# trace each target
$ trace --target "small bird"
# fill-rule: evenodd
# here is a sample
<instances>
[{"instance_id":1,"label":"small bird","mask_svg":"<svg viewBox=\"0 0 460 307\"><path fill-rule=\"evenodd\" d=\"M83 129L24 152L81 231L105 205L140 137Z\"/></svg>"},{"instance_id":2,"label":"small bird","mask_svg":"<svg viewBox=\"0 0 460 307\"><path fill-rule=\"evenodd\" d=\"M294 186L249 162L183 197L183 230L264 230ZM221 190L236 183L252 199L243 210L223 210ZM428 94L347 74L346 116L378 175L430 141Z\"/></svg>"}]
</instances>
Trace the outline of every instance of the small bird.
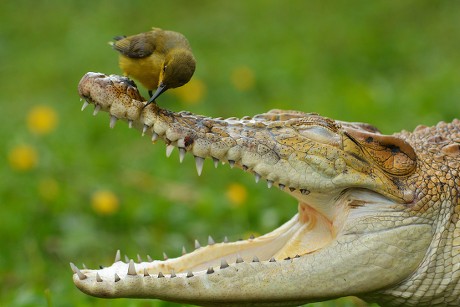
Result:
<instances>
[{"instance_id":1,"label":"small bird","mask_svg":"<svg viewBox=\"0 0 460 307\"><path fill-rule=\"evenodd\" d=\"M130 36L118 36L114 38L115 41L110 43L114 49L120 53L119 58L119 65L125 76L131 77L139 81L143 86L147 88L150 96L146 106L152 102L168 89L182 86L188 82L194 73L196 66L196 61L194 57L188 40L181 34L177 32L164 30L153 27L151 31ZM154 88L156 91L152 94Z\"/></svg>"}]
</instances>

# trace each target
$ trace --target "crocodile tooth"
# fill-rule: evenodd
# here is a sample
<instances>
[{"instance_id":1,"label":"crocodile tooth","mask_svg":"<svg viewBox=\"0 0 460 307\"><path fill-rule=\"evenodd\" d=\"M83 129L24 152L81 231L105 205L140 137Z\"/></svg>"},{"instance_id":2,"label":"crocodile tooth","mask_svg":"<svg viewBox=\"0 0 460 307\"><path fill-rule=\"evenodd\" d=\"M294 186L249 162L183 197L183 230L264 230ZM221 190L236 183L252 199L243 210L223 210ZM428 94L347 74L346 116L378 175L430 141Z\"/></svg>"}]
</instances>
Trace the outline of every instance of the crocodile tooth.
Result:
<instances>
[{"instance_id":1,"label":"crocodile tooth","mask_svg":"<svg viewBox=\"0 0 460 307\"><path fill-rule=\"evenodd\" d=\"M196 156L195 157L196 169L199 177L201 175L204 163L204 158L203 158Z\"/></svg>"},{"instance_id":2,"label":"crocodile tooth","mask_svg":"<svg viewBox=\"0 0 460 307\"><path fill-rule=\"evenodd\" d=\"M223 242L224 243L228 243L229 241L227 236L225 236Z\"/></svg>"},{"instance_id":3,"label":"crocodile tooth","mask_svg":"<svg viewBox=\"0 0 460 307\"><path fill-rule=\"evenodd\" d=\"M271 257L269 261L270 262L276 262L275 258L273 257Z\"/></svg>"},{"instance_id":4,"label":"crocodile tooth","mask_svg":"<svg viewBox=\"0 0 460 307\"><path fill-rule=\"evenodd\" d=\"M148 262L153 262L153 260L150 255L147 255L147 258Z\"/></svg>"},{"instance_id":5,"label":"crocodile tooth","mask_svg":"<svg viewBox=\"0 0 460 307\"><path fill-rule=\"evenodd\" d=\"M228 160L230 167L231 168L233 168L235 164L235 161L233 160Z\"/></svg>"},{"instance_id":6,"label":"crocodile tooth","mask_svg":"<svg viewBox=\"0 0 460 307\"><path fill-rule=\"evenodd\" d=\"M80 280L83 280L87 278L87 276L80 271L73 263L70 263L70 266L73 272L77 274Z\"/></svg>"},{"instance_id":7,"label":"crocodile tooth","mask_svg":"<svg viewBox=\"0 0 460 307\"><path fill-rule=\"evenodd\" d=\"M153 132L151 139L151 140L154 144L157 140L159 136L157 133ZM144 134L144 131L143 132Z\"/></svg>"},{"instance_id":8,"label":"crocodile tooth","mask_svg":"<svg viewBox=\"0 0 460 307\"><path fill-rule=\"evenodd\" d=\"M199 240L195 240L194 244L195 242L195 249L199 249L201 246L199 242L197 241Z\"/></svg>"},{"instance_id":9,"label":"crocodile tooth","mask_svg":"<svg viewBox=\"0 0 460 307\"><path fill-rule=\"evenodd\" d=\"M174 270L171 270L170 277L170 278L174 278L178 275L176 275Z\"/></svg>"},{"instance_id":10,"label":"crocodile tooth","mask_svg":"<svg viewBox=\"0 0 460 307\"><path fill-rule=\"evenodd\" d=\"M246 171L248 170L248 166L244 165L243 164L242 168L245 172Z\"/></svg>"},{"instance_id":11,"label":"crocodile tooth","mask_svg":"<svg viewBox=\"0 0 460 307\"><path fill-rule=\"evenodd\" d=\"M163 253L163 257L165 261L168 260L168 257L166 253L164 251Z\"/></svg>"},{"instance_id":12,"label":"crocodile tooth","mask_svg":"<svg viewBox=\"0 0 460 307\"><path fill-rule=\"evenodd\" d=\"M294 258L300 258L300 255L296 254Z\"/></svg>"},{"instance_id":13,"label":"crocodile tooth","mask_svg":"<svg viewBox=\"0 0 460 307\"><path fill-rule=\"evenodd\" d=\"M186 152L185 148L181 147L179 149L179 159L180 163L182 163L185 157Z\"/></svg>"},{"instance_id":14,"label":"crocodile tooth","mask_svg":"<svg viewBox=\"0 0 460 307\"><path fill-rule=\"evenodd\" d=\"M208 268L206 273L209 274L215 273L214 272L214 271L213 267L210 267Z\"/></svg>"},{"instance_id":15,"label":"crocodile tooth","mask_svg":"<svg viewBox=\"0 0 460 307\"><path fill-rule=\"evenodd\" d=\"M217 168L219 163L219 160L218 159L213 157L212 160L213 158L214 167Z\"/></svg>"},{"instance_id":16,"label":"crocodile tooth","mask_svg":"<svg viewBox=\"0 0 460 307\"><path fill-rule=\"evenodd\" d=\"M295 188L293 187L289 187L290 192L296 191L295 190Z\"/></svg>"},{"instance_id":17,"label":"crocodile tooth","mask_svg":"<svg viewBox=\"0 0 460 307\"><path fill-rule=\"evenodd\" d=\"M102 282L103 281L99 275L100 274L96 273L96 281L98 282Z\"/></svg>"},{"instance_id":18,"label":"crocodile tooth","mask_svg":"<svg viewBox=\"0 0 460 307\"><path fill-rule=\"evenodd\" d=\"M170 145L172 144L166 146L166 157L170 157L171 154L174 148L174 145Z\"/></svg>"},{"instance_id":19,"label":"crocodile tooth","mask_svg":"<svg viewBox=\"0 0 460 307\"><path fill-rule=\"evenodd\" d=\"M259 262L259 260L257 256L254 256L252 262Z\"/></svg>"},{"instance_id":20,"label":"crocodile tooth","mask_svg":"<svg viewBox=\"0 0 460 307\"><path fill-rule=\"evenodd\" d=\"M301 194L303 195L307 195L311 192L309 190L305 189L300 189Z\"/></svg>"},{"instance_id":21,"label":"crocodile tooth","mask_svg":"<svg viewBox=\"0 0 460 307\"><path fill-rule=\"evenodd\" d=\"M216 243L215 242L214 239L210 236L208 236L208 245L212 245Z\"/></svg>"},{"instance_id":22,"label":"crocodile tooth","mask_svg":"<svg viewBox=\"0 0 460 307\"><path fill-rule=\"evenodd\" d=\"M279 188L280 190L284 190L285 186L286 185L280 184L279 183Z\"/></svg>"},{"instance_id":23,"label":"crocodile tooth","mask_svg":"<svg viewBox=\"0 0 460 307\"><path fill-rule=\"evenodd\" d=\"M96 105L94 111L93 112L93 116L96 116L101 109L101 106L100 105Z\"/></svg>"},{"instance_id":24,"label":"crocodile tooth","mask_svg":"<svg viewBox=\"0 0 460 307\"><path fill-rule=\"evenodd\" d=\"M188 271L186 277L189 278L194 276L192 272L193 271Z\"/></svg>"},{"instance_id":25,"label":"crocodile tooth","mask_svg":"<svg viewBox=\"0 0 460 307\"><path fill-rule=\"evenodd\" d=\"M114 277L114 281L116 282L120 281L120 278L115 272Z\"/></svg>"},{"instance_id":26,"label":"crocodile tooth","mask_svg":"<svg viewBox=\"0 0 460 307\"><path fill-rule=\"evenodd\" d=\"M187 253L187 252L185 248L185 246L183 246L182 249L182 255L188 254Z\"/></svg>"},{"instance_id":27,"label":"crocodile tooth","mask_svg":"<svg viewBox=\"0 0 460 307\"><path fill-rule=\"evenodd\" d=\"M117 118L116 117L112 115L110 118L109 128L110 127L112 129L114 128L117 121Z\"/></svg>"},{"instance_id":28,"label":"crocodile tooth","mask_svg":"<svg viewBox=\"0 0 460 307\"><path fill-rule=\"evenodd\" d=\"M121 260L120 250L117 250L114 262L115 263Z\"/></svg>"},{"instance_id":29,"label":"crocodile tooth","mask_svg":"<svg viewBox=\"0 0 460 307\"><path fill-rule=\"evenodd\" d=\"M87 270L88 269L84 263L82 263L82 265L83 269Z\"/></svg>"},{"instance_id":30,"label":"crocodile tooth","mask_svg":"<svg viewBox=\"0 0 460 307\"><path fill-rule=\"evenodd\" d=\"M144 277L149 277L150 275L148 273L147 267L146 269L145 267L143 273Z\"/></svg>"},{"instance_id":31,"label":"crocodile tooth","mask_svg":"<svg viewBox=\"0 0 460 307\"><path fill-rule=\"evenodd\" d=\"M144 136L148 129L148 126L144 124L142 132L142 136Z\"/></svg>"},{"instance_id":32,"label":"crocodile tooth","mask_svg":"<svg viewBox=\"0 0 460 307\"><path fill-rule=\"evenodd\" d=\"M139 263L143 262L141 257L138 253L137 255L138 263Z\"/></svg>"},{"instance_id":33,"label":"crocodile tooth","mask_svg":"<svg viewBox=\"0 0 460 307\"><path fill-rule=\"evenodd\" d=\"M160 271L158 274L158 278L164 278L165 277L163 273Z\"/></svg>"},{"instance_id":34,"label":"crocodile tooth","mask_svg":"<svg viewBox=\"0 0 460 307\"><path fill-rule=\"evenodd\" d=\"M224 269L228 267L229 267L229 266L226 260L224 258L220 260L222 261L221 262L220 269Z\"/></svg>"},{"instance_id":35,"label":"crocodile tooth","mask_svg":"<svg viewBox=\"0 0 460 307\"><path fill-rule=\"evenodd\" d=\"M261 177L258 173L256 173L254 174L255 178L255 182L258 183Z\"/></svg>"},{"instance_id":36,"label":"crocodile tooth","mask_svg":"<svg viewBox=\"0 0 460 307\"><path fill-rule=\"evenodd\" d=\"M267 180L267 187L270 189L272 187L273 183L273 181L269 180Z\"/></svg>"},{"instance_id":37,"label":"crocodile tooth","mask_svg":"<svg viewBox=\"0 0 460 307\"><path fill-rule=\"evenodd\" d=\"M251 234L249 238L251 240L253 240L255 238L254 234Z\"/></svg>"},{"instance_id":38,"label":"crocodile tooth","mask_svg":"<svg viewBox=\"0 0 460 307\"><path fill-rule=\"evenodd\" d=\"M137 274L135 268L134 262L132 259L129 261L128 270L127 274L129 275L136 276Z\"/></svg>"},{"instance_id":39,"label":"crocodile tooth","mask_svg":"<svg viewBox=\"0 0 460 307\"><path fill-rule=\"evenodd\" d=\"M104 266L100 265L99 266L99 267L101 270L104 269Z\"/></svg>"},{"instance_id":40,"label":"crocodile tooth","mask_svg":"<svg viewBox=\"0 0 460 307\"><path fill-rule=\"evenodd\" d=\"M238 254L237 256L236 263L243 263L244 261L242 257Z\"/></svg>"},{"instance_id":41,"label":"crocodile tooth","mask_svg":"<svg viewBox=\"0 0 460 307\"><path fill-rule=\"evenodd\" d=\"M90 104L85 100L81 108L81 112L82 111Z\"/></svg>"},{"instance_id":42,"label":"crocodile tooth","mask_svg":"<svg viewBox=\"0 0 460 307\"><path fill-rule=\"evenodd\" d=\"M125 262L128 263L129 263L129 258L125 253Z\"/></svg>"}]
</instances>

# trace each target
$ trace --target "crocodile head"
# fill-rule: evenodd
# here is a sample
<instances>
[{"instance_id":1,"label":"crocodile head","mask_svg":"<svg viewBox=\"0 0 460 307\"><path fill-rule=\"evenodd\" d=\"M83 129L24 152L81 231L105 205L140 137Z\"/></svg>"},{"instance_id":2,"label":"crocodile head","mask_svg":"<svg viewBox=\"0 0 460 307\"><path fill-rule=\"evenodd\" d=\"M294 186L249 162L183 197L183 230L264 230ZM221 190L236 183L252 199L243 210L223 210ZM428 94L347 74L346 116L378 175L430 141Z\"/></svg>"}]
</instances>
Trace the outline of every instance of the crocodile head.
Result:
<instances>
[{"instance_id":1,"label":"crocodile head","mask_svg":"<svg viewBox=\"0 0 460 307\"><path fill-rule=\"evenodd\" d=\"M418 160L412 146L398 135L383 135L368 124L339 122L311 113L275 110L252 117L220 119L196 115L186 112L174 113L151 103L147 108L134 83L125 77L88 72L79 83L79 94L85 101L84 106L95 104L95 113L101 110L110 113L110 127L114 126L117 120L123 120L151 137L153 141L160 139L166 143L167 156L178 147L180 162L188 152L195 157L197 170L200 175L205 158L212 159L216 164L222 162L251 174L257 181L265 180L269 188L277 188L293 197L297 201L298 213L278 229L256 238L234 242L216 242L210 237L207 247L197 245L194 251L173 259L141 261L121 261L118 253L112 266L96 270L80 269L72 265L74 282L81 291L94 296L110 298L123 297L151 298L204 305L292 305L350 295L365 297L390 288L400 289L420 265L432 240L432 225L410 211L416 200L412 183Z\"/></svg>"}]
</instances>

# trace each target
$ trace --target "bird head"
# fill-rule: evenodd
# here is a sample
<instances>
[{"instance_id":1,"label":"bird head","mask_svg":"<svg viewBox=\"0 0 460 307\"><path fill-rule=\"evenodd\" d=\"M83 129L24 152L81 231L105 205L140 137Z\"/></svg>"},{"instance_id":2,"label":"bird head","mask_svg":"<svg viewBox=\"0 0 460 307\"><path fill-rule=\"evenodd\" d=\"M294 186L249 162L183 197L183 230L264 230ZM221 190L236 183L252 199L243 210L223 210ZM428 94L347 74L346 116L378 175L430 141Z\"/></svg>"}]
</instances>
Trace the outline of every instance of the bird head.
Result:
<instances>
[{"instance_id":1,"label":"bird head","mask_svg":"<svg viewBox=\"0 0 460 307\"><path fill-rule=\"evenodd\" d=\"M194 73L196 65L196 62L194 57L190 50L178 48L173 50L172 50L166 54L163 66L160 72L159 80L159 84L156 92L155 92L150 100L152 101L158 97L162 93L168 89L172 88L176 88L182 86L188 82L191 78Z\"/></svg>"}]
</instances>

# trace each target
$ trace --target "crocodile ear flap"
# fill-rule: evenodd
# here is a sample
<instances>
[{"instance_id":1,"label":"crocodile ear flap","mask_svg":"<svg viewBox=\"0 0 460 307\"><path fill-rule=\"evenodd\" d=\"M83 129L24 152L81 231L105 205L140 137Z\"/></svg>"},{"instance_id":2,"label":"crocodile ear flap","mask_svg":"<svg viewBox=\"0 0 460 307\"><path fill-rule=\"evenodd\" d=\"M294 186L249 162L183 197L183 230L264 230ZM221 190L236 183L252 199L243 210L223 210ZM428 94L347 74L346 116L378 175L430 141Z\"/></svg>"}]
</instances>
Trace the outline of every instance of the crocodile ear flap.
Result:
<instances>
[{"instance_id":1,"label":"crocodile ear flap","mask_svg":"<svg viewBox=\"0 0 460 307\"><path fill-rule=\"evenodd\" d=\"M344 127L347 135L353 141L361 148L364 154L378 164L378 166L386 172L393 175L400 176L409 175L414 169L416 165L416 155L414 150L411 145L396 136L384 135L350 127Z\"/></svg>"}]
</instances>

